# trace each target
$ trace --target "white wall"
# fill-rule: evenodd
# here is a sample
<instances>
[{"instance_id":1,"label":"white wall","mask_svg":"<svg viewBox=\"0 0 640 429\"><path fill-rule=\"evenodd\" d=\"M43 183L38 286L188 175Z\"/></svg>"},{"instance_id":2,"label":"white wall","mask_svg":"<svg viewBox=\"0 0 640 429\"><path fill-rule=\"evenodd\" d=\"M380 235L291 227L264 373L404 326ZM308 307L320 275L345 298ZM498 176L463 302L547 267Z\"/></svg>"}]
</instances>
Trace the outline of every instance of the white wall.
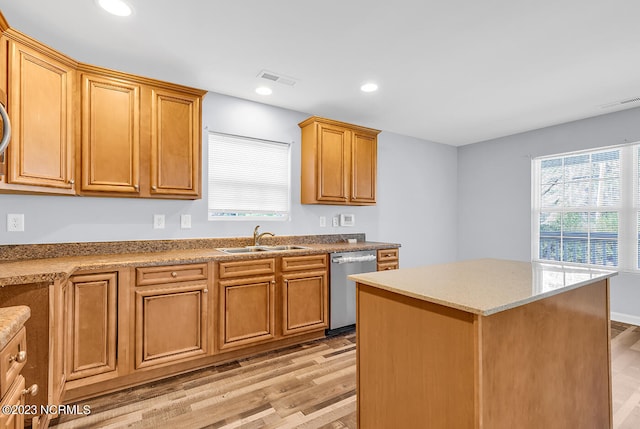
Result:
<instances>
[{"instance_id":1,"label":"white wall","mask_svg":"<svg viewBox=\"0 0 640 429\"><path fill-rule=\"evenodd\" d=\"M636 108L484 142L460 147L458 153L458 259L462 260L483 257L505 258L526 261L531 260L531 157L640 141L640 108ZM640 275L623 273L612 280L611 301L612 318L640 325Z\"/></svg>"},{"instance_id":2,"label":"white wall","mask_svg":"<svg viewBox=\"0 0 640 429\"><path fill-rule=\"evenodd\" d=\"M383 132L379 136L378 179L378 205L371 207L350 207L303 205L299 204L300 182L300 130L297 124L311 115L208 92L203 103L203 199L192 201L173 201L146 199L41 196L0 194L0 244L23 244L69 242L139 240L208 237L251 236L255 222L223 221L210 222L206 220L207 130L292 143L292 219L288 222L263 222L261 229L281 235L316 234L331 234L364 232L370 240L402 243L401 264L406 267L427 263L456 260L456 148ZM340 213L355 213L356 227L319 228L319 216L330 217ZM25 213L26 232L6 232L6 213ZM152 229L152 218L155 213L166 215L166 230ZM180 230L180 214L191 214L193 227L189 230ZM425 242L429 248L421 249Z\"/></svg>"}]
</instances>

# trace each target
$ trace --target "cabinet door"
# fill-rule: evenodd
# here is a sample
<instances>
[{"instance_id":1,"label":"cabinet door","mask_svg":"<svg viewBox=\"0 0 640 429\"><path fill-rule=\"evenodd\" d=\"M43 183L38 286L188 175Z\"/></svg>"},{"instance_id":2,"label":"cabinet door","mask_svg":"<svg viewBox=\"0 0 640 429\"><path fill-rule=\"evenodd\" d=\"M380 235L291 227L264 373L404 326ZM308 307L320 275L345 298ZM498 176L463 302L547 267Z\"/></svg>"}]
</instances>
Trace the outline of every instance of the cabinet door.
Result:
<instances>
[{"instance_id":1,"label":"cabinet door","mask_svg":"<svg viewBox=\"0 0 640 429\"><path fill-rule=\"evenodd\" d=\"M68 289L70 307L68 313L69 327L67 331L66 350L66 380L71 381L101 374L111 373L116 374L117 334L117 273L99 273L71 277L69 282Z\"/></svg>"},{"instance_id":2,"label":"cabinet door","mask_svg":"<svg viewBox=\"0 0 640 429\"><path fill-rule=\"evenodd\" d=\"M365 134L356 131L353 135L351 156L352 162L351 191L351 202L357 204L376 204L377 146L377 136Z\"/></svg>"},{"instance_id":3,"label":"cabinet door","mask_svg":"<svg viewBox=\"0 0 640 429\"><path fill-rule=\"evenodd\" d=\"M7 183L17 185L26 185L38 187L40 192L74 194L74 156L72 112L73 80L74 72L71 67L45 54L12 40L9 43L9 76L8 110L12 121L12 139L8 149Z\"/></svg>"},{"instance_id":4,"label":"cabinet door","mask_svg":"<svg viewBox=\"0 0 640 429\"><path fill-rule=\"evenodd\" d=\"M201 134L200 125L200 97L187 94L182 94L166 90L154 89L152 93L151 120L151 195L167 195L191 197L200 197Z\"/></svg>"},{"instance_id":5,"label":"cabinet door","mask_svg":"<svg viewBox=\"0 0 640 429\"><path fill-rule=\"evenodd\" d=\"M254 277L234 280L220 281L219 285L220 295L220 336L220 349L224 349L243 346L251 345L275 338L275 319L274 315L275 307L274 293L275 289L275 277L271 275L262 277Z\"/></svg>"},{"instance_id":6,"label":"cabinet door","mask_svg":"<svg viewBox=\"0 0 640 429\"><path fill-rule=\"evenodd\" d=\"M89 191L125 193L139 193L140 112L140 86L119 79L83 74L81 102L82 116L82 161L81 165L82 177L81 191Z\"/></svg>"},{"instance_id":7,"label":"cabinet door","mask_svg":"<svg viewBox=\"0 0 640 429\"><path fill-rule=\"evenodd\" d=\"M339 203L346 203L349 199L348 190L348 185L350 178L350 162L349 158L351 141L351 132L346 129L335 126L323 124L318 124L317 170L317 200L321 201Z\"/></svg>"},{"instance_id":8,"label":"cabinet door","mask_svg":"<svg viewBox=\"0 0 640 429\"><path fill-rule=\"evenodd\" d=\"M207 295L208 291L206 283L186 286L170 286L159 288L138 287L135 292L135 365L136 369L150 367L204 356L207 351Z\"/></svg>"},{"instance_id":9,"label":"cabinet door","mask_svg":"<svg viewBox=\"0 0 640 429\"><path fill-rule=\"evenodd\" d=\"M282 298L283 310L282 315L283 335L288 335L326 328L328 311L327 306L327 271L291 273L283 275L283 289Z\"/></svg>"}]
</instances>

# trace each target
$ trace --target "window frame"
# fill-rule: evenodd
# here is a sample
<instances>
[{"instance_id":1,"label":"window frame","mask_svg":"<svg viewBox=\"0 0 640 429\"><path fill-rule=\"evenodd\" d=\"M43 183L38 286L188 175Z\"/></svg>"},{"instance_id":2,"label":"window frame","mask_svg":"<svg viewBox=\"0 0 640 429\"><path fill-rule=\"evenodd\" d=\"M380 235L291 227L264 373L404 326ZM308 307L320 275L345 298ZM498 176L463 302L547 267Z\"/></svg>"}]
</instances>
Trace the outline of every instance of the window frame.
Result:
<instances>
[{"instance_id":1,"label":"window frame","mask_svg":"<svg viewBox=\"0 0 640 429\"><path fill-rule=\"evenodd\" d=\"M640 142L622 144L542 156L531 159L531 250L532 260L547 263L584 266L588 267L638 273L640 269L640 177L639 173L640 157ZM569 208L550 209L542 207L541 194L541 161L618 150L620 154L619 160L620 164L620 200L618 204L613 206L598 206L588 205L578 208L573 207ZM585 212L589 213L598 212L616 212L618 217L617 242L618 266L595 264L589 260L585 263L563 261L563 256L558 260L542 259L540 253L540 238L541 214L547 212L574 213ZM561 229L560 237L565 233ZM592 244L588 240L587 247Z\"/></svg>"},{"instance_id":2,"label":"window frame","mask_svg":"<svg viewBox=\"0 0 640 429\"><path fill-rule=\"evenodd\" d=\"M292 167L291 163L292 147L292 143L264 139L218 132L214 131L208 131L207 143L208 147L208 153L207 160L208 164L207 173L207 181L208 185L207 198L207 221L265 221L269 222L274 221L289 221L291 218L291 209L292 205L291 196L291 183ZM268 210L254 209L250 210L234 209L220 209L212 206L212 196L214 181L212 177L213 159L213 149L212 144L215 137L222 139L233 140L237 140L243 143L254 143L257 145L271 145L275 146L286 147L286 185L287 189L286 196L286 210ZM255 184L259 184L263 181L258 180L251 182ZM263 164L257 161L257 165Z\"/></svg>"}]
</instances>

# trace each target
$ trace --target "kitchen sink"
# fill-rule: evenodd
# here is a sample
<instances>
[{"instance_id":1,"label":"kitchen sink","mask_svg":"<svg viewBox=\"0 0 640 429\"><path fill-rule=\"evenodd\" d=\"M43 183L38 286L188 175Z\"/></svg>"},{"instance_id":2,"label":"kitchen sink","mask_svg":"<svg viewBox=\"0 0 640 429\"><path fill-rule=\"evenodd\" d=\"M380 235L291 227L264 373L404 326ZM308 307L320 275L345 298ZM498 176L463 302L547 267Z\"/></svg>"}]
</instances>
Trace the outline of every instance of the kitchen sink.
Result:
<instances>
[{"instance_id":1,"label":"kitchen sink","mask_svg":"<svg viewBox=\"0 0 640 429\"><path fill-rule=\"evenodd\" d=\"M216 249L223 252L232 254L241 253L266 252L271 251L281 251L292 250L307 249L307 247L295 245L274 245L272 246L249 246L233 248L222 248Z\"/></svg>"},{"instance_id":2,"label":"kitchen sink","mask_svg":"<svg viewBox=\"0 0 640 429\"><path fill-rule=\"evenodd\" d=\"M308 249L308 247L301 246L295 245L276 245L272 246L260 246L263 248L267 250L276 251L291 250Z\"/></svg>"},{"instance_id":3,"label":"kitchen sink","mask_svg":"<svg viewBox=\"0 0 640 429\"><path fill-rule=\"evenodd\" d=\"M230 248L222 248L216 249L223 252L228 253L244 253L261 252L268 251L268 250L261 247L251 246L246 246L248 247Z\"/></svg>"}]
</instances>

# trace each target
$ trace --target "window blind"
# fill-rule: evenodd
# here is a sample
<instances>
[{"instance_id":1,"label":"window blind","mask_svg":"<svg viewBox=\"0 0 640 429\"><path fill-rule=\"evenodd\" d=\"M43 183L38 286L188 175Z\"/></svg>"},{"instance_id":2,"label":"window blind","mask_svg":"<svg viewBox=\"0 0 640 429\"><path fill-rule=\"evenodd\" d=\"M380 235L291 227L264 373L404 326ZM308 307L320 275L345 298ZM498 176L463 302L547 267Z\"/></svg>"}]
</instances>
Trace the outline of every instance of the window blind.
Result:
<instances>
[{"instance_id":1,"label":"window blind","mask_svg":"<svg viewBox=\"0 0 640 429\"><path fill-rule=\"evenodd\" d=\"M289 218L290 202L290 144L210 132L208 140L209 151L208 162L208 208L210 220L251 219L262 219L285 220Z\"/></svg>"},{"instance_id":2,"label":"window blind","mask_svg":"<svg viewBox=\"0 0 640 429\"><path fill-rule=\"evenodd\" d=\"M533 160L533 234L532 238L534 259L613 267L635 270L639 269L640 237L637 232L640 225L639 205L638 144L538 158Z\"/></svg>"}]
</instances>

